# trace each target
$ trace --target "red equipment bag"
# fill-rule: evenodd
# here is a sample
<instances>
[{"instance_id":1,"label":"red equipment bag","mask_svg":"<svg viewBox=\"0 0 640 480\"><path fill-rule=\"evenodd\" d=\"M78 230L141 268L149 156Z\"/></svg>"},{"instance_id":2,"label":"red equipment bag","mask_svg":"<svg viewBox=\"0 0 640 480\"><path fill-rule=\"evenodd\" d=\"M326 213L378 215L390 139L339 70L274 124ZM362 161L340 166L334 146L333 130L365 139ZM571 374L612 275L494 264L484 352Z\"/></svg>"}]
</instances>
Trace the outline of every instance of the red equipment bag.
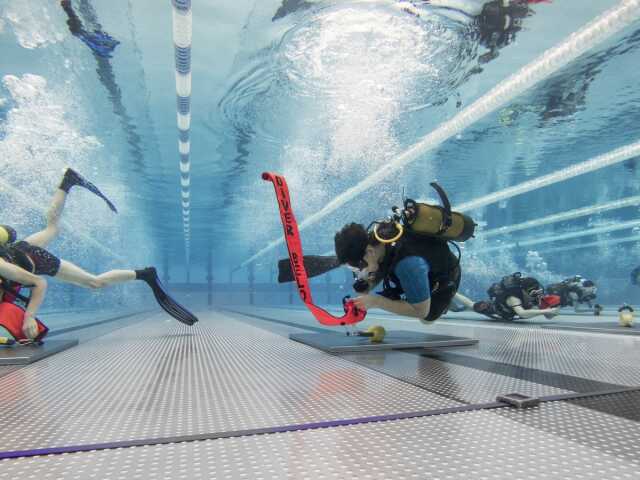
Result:
<instances>
[{"instance_id":1,"label":"red equipment bag","mask_svg":"<svg viewBox=\"0 0 640 480\"><path fill-rule=\"evenodd\" d=\"M15 304L6 302L0 302L0 326L5 328L14 338L17 342L28 342L32 339L27 338L22 331L24 319L25 310ZM47 334L49 330L43 323L36 319L38 326L38 336L32 341L37 342L42 340Z\"/></svg>"}]
</instances>

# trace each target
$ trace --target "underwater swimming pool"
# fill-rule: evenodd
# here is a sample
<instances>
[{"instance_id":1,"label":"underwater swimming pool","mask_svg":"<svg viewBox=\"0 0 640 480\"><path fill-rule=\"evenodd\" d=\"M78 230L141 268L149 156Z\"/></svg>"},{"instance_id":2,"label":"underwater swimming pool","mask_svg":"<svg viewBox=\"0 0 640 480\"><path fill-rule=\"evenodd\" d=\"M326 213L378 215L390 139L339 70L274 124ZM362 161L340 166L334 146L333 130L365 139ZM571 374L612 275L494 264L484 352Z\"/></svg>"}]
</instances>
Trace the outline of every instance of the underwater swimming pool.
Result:
<instances>
[{"instance_id":1,"label":"underwater swimming pool","mask_svg":"<svg viewBox=\"0 0 640 480\"><path fill-rule=\"evenodd\" d=\"M444 187L454 205L470 205L468 212L479 225L476 237L464 244L462 291L480 297L492 281L515 271L527 272L546 284L578 274L595 281L603 303L633 302L636 289L628 280L638 252L636 215L638 206L637 155L626 153L625 159L571 178L562 171L638 141L638 30L635 21L567 63L464 127L406 157L410 148L481 99L500 101L511 92L491 93L492 88L619 2L513 2L509 8L479 1L397 2L393 1L317 2L276 1L193 4L190 64L189 140L180 146L176 120L174 47L172 9L155 7L151 1L94 2L3 2L0 24L0 153L2 163L2 223L14 226L23 237L43 225L43 215L63 167L70 164L98 184L121 209L115 216L95 198L80 194L66 204L64 232L52 249L93 272L117 267L157 265L169 283L220 284L237 283L233 290L248 290L248 276L268 290L265 300L288 304L288 286L268 287L275 279L274 258L287 257L281 245L261 251L282 236L274 198L259 174L270 169L287 177L297 220L310 225L301 232L305 252L319 254L332 250L334 232L347 221L366 223L386 215L406 197L438 201L428 184L434 180ZM53 283L47 306L145 302L140 289L128 286L97 292L78 291ZM549 185L534 185L526 192L476 204L491 194L554 174ZM344 273L330 273L331 284L345 284ZM180 169L188 155L188 172Z\"/></svg>"},{"instance_id":2,"label":"underwater swimming pool","mask_svg":"<svg viewBox=\"0 0 640 480\"><path fill-rule=\"evenodd\" d=\"M640 0L581 2L566 0L164 0L0 0L0 326L0 405L8 424L0 440L0 478L372 478L540 478L637 478L640 410L640 326L635 320L640 284L640 88Z\"/></svg>"}]
</instances>

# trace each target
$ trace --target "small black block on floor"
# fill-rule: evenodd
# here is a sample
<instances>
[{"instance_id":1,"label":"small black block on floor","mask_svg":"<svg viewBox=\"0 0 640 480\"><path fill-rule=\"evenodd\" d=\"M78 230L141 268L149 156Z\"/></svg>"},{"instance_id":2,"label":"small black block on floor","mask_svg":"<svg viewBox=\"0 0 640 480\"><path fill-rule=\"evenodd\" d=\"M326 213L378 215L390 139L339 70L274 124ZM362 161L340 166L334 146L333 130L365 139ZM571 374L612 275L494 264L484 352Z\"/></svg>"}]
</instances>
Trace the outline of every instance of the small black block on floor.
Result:
<instances>
[{"instance_id":1,"label":"small black block on floor","mask_svg":"<svg viewBox=\"0 0 640 480\"><path fill-rule=\"evenodd\" d=\"M60 352L68 349L78 344L78 340L46 340L43 345L38 346L32 345L23 346L19 345L5 346L0 346L0 365L27 365Z\"/></svg>"},{"instance_id":2,"label":"small black block on floor","mask_svg":"<svg viewBox=\"0 0 640 480\"><path fill-rule=\"evenodd\" d=\"M430 334L407 331L388 331L382 343L371 343L370 337L348 336L342 333L293 333L289 335L290 339L324 351L334 353L373 350L384 350L418 348L427 348L461 346L470 345L478 343L477 339Z\"/></svg>"}]
</instances>

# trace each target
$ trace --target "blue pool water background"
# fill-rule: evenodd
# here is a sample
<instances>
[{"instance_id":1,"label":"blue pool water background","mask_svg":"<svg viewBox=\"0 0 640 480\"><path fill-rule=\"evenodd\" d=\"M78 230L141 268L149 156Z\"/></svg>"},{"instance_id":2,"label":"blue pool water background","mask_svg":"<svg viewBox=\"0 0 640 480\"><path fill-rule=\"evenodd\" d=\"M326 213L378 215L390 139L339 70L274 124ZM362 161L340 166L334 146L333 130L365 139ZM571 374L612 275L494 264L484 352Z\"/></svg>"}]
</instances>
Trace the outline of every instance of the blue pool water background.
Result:
<instances>
[{"instance_id":1,"label":"blue pool water background","mask_svg":"<svg viewBox=\"0 0 640 480\"><path fill-rule=\"evenodd\" d=\"M210 257L216 302L248 302L250 275L265 288L253 296L256 303L290 303L290 285L274 285L274 263L286 253L280 247L259 258L253 268L234 269L281 234L272 188L259 178L262 170L278 171L288 178L298 221L304 220L532 60L617 2L553 2L534 5L515 40L486 65L477 62L484 52L471 16L410 2L305 2L306 8L283 9L283 1L193 2L193 71L191 155L191 258L185 258L181 215L170 2L85 0L71 2L88 27L105 30L120 42L111 59L101 59L69 32L66 14L57 2L0 0L0 101L1 223L14 225L23 236L43 227L43 213L65 165L72 165L101 187L121 210L114 216L99 199L77 189L71 193L65 213L65 229L50 250L92 271L156 265L182 302L204 303ZM333 233L346 221L368 222L383 215L406 194L421 199L434 198L428 182L438 180L456 205L581 162L637 140L640 133L638 76L640 61L640 24L633 25L495 112L303 232L303 245L309 254L331 251ZM499 277L520 269L547 283L578 273L597 282L603 303L636 303L637 289L629 284L629 271L638 265L639 243L606 243L635 234L631 229L520 248L482 253L482 249L637 219L636 206L483 240L482 231L639 194L637 158L470 212L482 227L464 249L462 292L478 298ZM145 286L132 284L94 292L53 283L45 307L51 311L68 308L142 308L153 303ZM347 291L348 275L339 270L313 283L336 293L317 300L335 303ZM576 246L573 251L549 252L560 246ZM596 241L598 247L578 248Z\"/></svg>"}]
</instances>

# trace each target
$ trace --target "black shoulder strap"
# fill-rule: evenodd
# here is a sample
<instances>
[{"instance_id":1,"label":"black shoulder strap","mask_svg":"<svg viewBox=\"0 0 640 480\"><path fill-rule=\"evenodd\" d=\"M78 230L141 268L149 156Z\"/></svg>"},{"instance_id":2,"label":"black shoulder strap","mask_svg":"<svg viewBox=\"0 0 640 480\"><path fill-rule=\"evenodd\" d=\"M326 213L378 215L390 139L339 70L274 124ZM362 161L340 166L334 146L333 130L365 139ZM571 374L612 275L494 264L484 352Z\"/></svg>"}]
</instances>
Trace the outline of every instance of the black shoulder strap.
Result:
<instances>
[{"instance_id":1,"label":"black shoulder strap","mask_svg":"<svg viewBox=\"0 0 640 480\"><path fill-rule=\"evenodd\" d=\"M440 231L438 233L439 235L445 232L452 224L452 215L451 206L448 198L443 188L435 182L431 182L430 186L435 189L439 196L443 205L442 216L442 223Z\"/></svg>"},{"instance_id":2,"label":"black shoulder strap","mask_svg":"<svg viewBox=\"0 0 640 480\"><path fill-rule=\"evenodd\" d=\"M5 244L0 244L0 258L2 258L11 263L12 263L11 256L9 250Z\"/></svg>"},{"instance_id":3,"label":"black shoulder strap","mask_svg":"<svg viewBox=\"0 0 640 480\"><path fill-rule=\"evenodd\" d=\"M2 283L0 283L0 289L4 292L14 296L26 304L28 304L30 300L30 298L13 291L8 288L4 287L6 283L10 283L12 281L7 280L2 277L0 277L2 281Z\"/></svg>"}]
</instances>

